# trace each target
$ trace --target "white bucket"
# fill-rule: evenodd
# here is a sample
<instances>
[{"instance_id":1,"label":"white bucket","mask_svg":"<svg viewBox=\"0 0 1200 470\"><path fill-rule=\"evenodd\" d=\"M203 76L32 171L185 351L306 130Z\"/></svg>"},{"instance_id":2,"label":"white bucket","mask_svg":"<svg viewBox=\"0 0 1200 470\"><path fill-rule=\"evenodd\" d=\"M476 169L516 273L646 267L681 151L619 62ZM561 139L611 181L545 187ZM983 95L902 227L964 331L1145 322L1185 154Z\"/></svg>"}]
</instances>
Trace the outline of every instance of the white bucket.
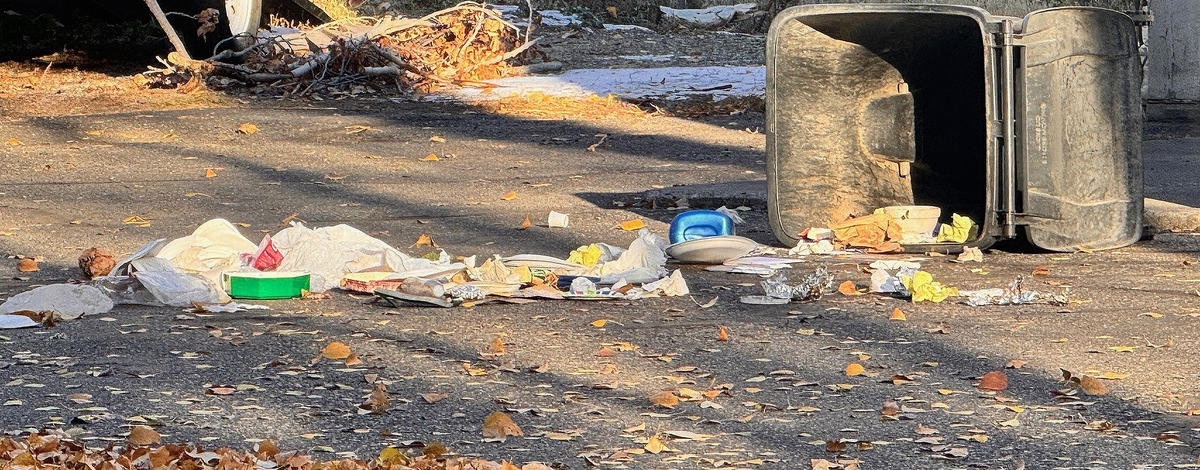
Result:
<instances>
[{"instance_id":1,"label":"white bucket","mask_svg":"<svg viewBox=\"0 0 1200 470\"><path fill-rule=\"evenodd\" d=\"M894 218L901 229L902 235L902 241L920 241L932 237L940 219L941 210L939 207L931 206L905 205L907 206L890 206L879 209Z\"/></svg>"}]
</instances>

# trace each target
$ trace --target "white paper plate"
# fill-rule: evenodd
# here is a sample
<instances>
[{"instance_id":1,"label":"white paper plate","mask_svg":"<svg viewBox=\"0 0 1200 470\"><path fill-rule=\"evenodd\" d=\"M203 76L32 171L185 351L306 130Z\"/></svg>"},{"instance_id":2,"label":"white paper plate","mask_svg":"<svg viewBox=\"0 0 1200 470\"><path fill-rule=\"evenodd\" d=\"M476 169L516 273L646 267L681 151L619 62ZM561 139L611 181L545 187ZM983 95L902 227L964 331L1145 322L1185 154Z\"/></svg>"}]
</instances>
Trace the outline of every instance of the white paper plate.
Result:
<instances>
[{"instance_id":1,"label":"white paper plate","mask_svg":"<svg viewBox=\"0 0 1200 470\"><path fill-rule=\"evenodd\" d=\"M671 245L666 248L667 255L683 263L704 264L721 264L729 260L738 258L749 254L759 246L756 242L744 237L730 235L701 238L682 242Z\"/></svg>"}]
</instances>

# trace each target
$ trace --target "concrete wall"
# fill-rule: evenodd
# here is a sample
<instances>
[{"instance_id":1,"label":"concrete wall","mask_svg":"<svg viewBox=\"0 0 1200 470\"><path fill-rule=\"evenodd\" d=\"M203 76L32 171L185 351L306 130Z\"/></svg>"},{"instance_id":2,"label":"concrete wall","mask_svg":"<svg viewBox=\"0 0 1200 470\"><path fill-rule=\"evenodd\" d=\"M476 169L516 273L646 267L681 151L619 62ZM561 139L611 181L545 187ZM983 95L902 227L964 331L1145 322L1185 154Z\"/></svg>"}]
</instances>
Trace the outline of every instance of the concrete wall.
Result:
<instances>
[{"instance_id":1,"label":"concrete wall","mask_svg":"<svg viewBox=\"0 0 1200 470\"><path fill-rule=\"evenodd\" d=\"M1147 77L1148 82L1147 99L1200 102L1200 0L1152 0L1151 5L1156 21L1151 25L1148 46L1149 59Z\"/></svg>"}]
</instances>

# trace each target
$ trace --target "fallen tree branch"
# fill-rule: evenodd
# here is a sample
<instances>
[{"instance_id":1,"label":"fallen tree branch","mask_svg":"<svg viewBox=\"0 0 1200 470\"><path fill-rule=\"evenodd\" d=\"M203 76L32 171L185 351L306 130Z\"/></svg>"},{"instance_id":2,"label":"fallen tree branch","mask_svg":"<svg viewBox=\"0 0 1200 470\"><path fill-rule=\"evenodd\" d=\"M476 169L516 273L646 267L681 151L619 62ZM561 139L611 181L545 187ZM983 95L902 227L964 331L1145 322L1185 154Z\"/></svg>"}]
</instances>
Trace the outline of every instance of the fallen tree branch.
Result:
<instances>
[{"instance_id":1,"label":"fallen tree branch","mask_svg":"<svg viewBox=\"0 0 1200 470\"><path fill-rule=\"evenodd\" d=\"M175 49L180 54L185 58L192 59L182 41L170 23L161 7L156 0L145 0L145 2L158 23L165 33Z\"/></svg>"}]
</instances>

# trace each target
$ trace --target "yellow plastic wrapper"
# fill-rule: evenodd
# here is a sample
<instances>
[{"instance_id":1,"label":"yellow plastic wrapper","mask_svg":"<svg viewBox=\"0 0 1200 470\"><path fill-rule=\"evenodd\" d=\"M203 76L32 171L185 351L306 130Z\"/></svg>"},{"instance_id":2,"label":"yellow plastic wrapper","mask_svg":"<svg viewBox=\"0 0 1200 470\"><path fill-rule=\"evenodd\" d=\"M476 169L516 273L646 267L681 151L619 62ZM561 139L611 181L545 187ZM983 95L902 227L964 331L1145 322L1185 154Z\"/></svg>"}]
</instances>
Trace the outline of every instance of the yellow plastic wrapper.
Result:
<instances>
[{"instance_id":1,"label":"yellow plastic wrapper","mask_svg":"<svg viewBox=\"0 0 1200 470\"><path fill-rule=\"evenodd\" d=\"M911 277L902 275L901 280L906 288L912 295L912 302L917 303L922 301L941 302L950 297L960 295L957 288L946 286L939 282L933 281L933 277L930 273L918 270Z\"/></svg>"},{"instance_id":2,"label":"yellow plastic wrapper","mask_svg":"<svg viewBox=\"0 0 1200 470\"><path fill-rule=\"evenodd\" d=\"M597 265L603 253L599 246L595 244L582 246L571 252L568 259L569 262L589 267Z\"/></svg>"},{"instance_id":3,"label":"yellow plastic wrapper","mask_svg":"<svg viewBox=\"0 0 1200 470\"><path fill-rule=\"evenodd\" d=\"M953 214L951 224L941 224L937 237L937 242L941 243L944 242L963 243L977 234L978 226L968 217L957 214Z\"/></svg>"}]
</instances>

